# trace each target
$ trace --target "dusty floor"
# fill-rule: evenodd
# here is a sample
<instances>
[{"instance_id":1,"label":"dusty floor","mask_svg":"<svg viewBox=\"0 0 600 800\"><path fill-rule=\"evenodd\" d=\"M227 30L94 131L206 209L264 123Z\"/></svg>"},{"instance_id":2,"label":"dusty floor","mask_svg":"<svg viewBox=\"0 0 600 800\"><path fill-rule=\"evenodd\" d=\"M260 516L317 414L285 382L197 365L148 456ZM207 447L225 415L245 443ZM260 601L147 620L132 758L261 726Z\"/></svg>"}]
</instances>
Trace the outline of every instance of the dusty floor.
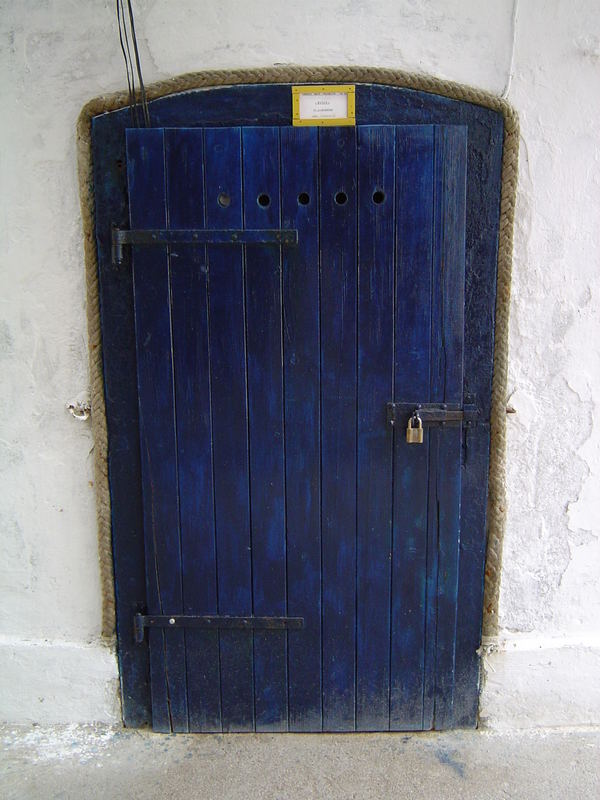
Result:
<instances>
[{"instance_id":1,"label":"dusty floor","mask_svg":"<svg viewBox=\"0 0 600 800\"><path fill-rule=\"evenodd\" d=\"M95 726L25 727L0 726L0 796L5 800L37 799L54 800L138 799L197 800L302 800L310 798L333 800L408 798L451 800L514 798L526 800L567 800L600 798L600 729L499 734L485 731L432 734L308 735L187 735L169 736Z\"/></svg>"}]
</instances>

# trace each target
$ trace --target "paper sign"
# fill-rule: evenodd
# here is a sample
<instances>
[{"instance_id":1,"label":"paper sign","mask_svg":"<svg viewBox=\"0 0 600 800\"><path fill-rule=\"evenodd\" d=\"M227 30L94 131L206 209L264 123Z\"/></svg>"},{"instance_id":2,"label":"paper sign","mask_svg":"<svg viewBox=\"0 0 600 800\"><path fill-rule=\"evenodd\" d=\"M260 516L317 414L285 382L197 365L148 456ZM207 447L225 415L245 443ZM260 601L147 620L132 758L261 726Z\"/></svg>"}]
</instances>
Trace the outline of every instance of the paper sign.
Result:
<instances>
[{"instance_id":1,"label":"paper sign","mask_svg":"<svg viewBox=\"0 0 600 800\"><path fill-rule=\"evenodd\" d=\"M293 112L293 122L294 126L327 125L355 125L355 86L332 85L330 86L298 86L292 87Z\"/></svg>"}]
</instances>

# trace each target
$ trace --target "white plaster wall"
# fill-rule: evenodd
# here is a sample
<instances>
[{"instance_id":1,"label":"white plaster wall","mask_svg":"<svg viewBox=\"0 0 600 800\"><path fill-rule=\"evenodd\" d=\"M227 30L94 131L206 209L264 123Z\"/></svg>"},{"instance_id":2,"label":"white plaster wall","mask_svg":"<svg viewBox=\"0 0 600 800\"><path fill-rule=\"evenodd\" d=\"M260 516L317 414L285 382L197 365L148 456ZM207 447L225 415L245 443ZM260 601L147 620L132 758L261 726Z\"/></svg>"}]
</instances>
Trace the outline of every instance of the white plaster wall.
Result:
<instances>
[{"instance_id":1,"label":"white plaster wall","mask_svg":"<svg viewBox=\"0 0 600 800\"><path fill-rule=\"evenodd\" d=\"M427 72L507 95L521 116L522 135L511 332L510 401L518 413L509 417L508 520L501 600L499 649L486 658L488 677L482 700L482 715L491 725L522 726L599 723L600 513L600 137L600 14L595 0L503 0L261 0L260 4L242 0L135 0L136 21L146 82L197 69L260 66L278 63L376 65ZM89 423L76 421L66 413L64 404L88 388L83 267L76 178L74 132L76 117L86 99L125 86L112 0L5 0L0 3L0 186L0 355L1 363L0 400L0 717L10 720L77 721L117 720L115 658L99 643L100 605Z\"/></svg>"}]
</instances>

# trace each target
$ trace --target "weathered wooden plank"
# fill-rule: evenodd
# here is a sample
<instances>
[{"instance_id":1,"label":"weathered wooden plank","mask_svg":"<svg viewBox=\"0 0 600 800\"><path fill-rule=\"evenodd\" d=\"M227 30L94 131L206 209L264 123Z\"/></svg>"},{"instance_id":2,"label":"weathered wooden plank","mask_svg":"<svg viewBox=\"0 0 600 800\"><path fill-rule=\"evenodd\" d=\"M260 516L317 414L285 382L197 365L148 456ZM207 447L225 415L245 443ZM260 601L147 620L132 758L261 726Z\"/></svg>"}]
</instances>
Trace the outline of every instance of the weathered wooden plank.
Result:
<instances>
[{"instance_id":1,"label":"weathered wooden plank","mask_svg":"<svg viewBox=\"0 0 600 800\"><path fill-rule=\"evenodd\" d=\"M144 546L135 334L133 294L133 272L131 268L116 270L110 266L112 226L125 227L129 226L126 156L125 123L119 116L107 114L92 119L92 154L94 181L95 224L104 385L108 455L107 466L111 505L112 544L116 608L115 616L123 724L128 727L139 727L152 724L148 641L141 647L134 642L133 615L146 609L145 550Z\"/></svg>"},{"instance_id":2,"label":"weathered wooden plank","mask_svg":"<svg viewBox=\"0 0 600 800\"><path fill-rule=\"evenodd\" d=\"M151 614L183 613L182 596L175 417L173 394L173 377L169 265L166 250L147 251L134 248L133 261L141 452L148 608ZM131 225L140 228L166 225L164 151L162 130L130 130L127 136L127 159ZM183 631L150 633L150 656L154 729L162 731L188 731L184 635Z\"/></svg>"},{"instance_id":3,"label":"weathered wooden plank","mask_svg":"<svg viewBox=\"0 0 600 800\"><path fill-rule=\"evenodd\" d=\"M356 357L357 353L356 314L357 287L356 274L356 129L321 128L319 132L321 173L320 178L321 330L321 476L323 604L323 729L328 730L353 730L355 726L355 664L356 540Z\"/></svg>"},{"instance_id":4,"label":"weathered wooden plank","mask_svg":"<svg viewBox=\"0 0 600 800\"><path fill-rule=\"evenodd\" d=\"M251 551L249 495L248 430L245 331L245 288L242 249L208 245L207 250L209 277L209 322L211 381L211 401L213 410L213 456L217 563L218 613L232 615L250 615L252 611ZM242 223L241 133L239 128L206 130L205 135L205 174L206 226L218 228L240 228ZM243 631L220 631L221 702L222 727L224 731L246 731L254 729L254 710L252 633Z\"/></svg>"},{"instance_id":5,"label":"weathered wooden plank","mask_svg":"<svg viewBox=\"0 0 600 800\"><path fill-rule=\"evenodd\" d=\"M436 200L432 338L434 350L438 356L433 360L432 382L432 399L450 403L461 403L463 396L464 330L465 207L466 191L466 128L439 126L436 130L436 159L435 170ZM450 427L439 432L439 460L437 472L437 509L438 555L436 646L434 726L440 730L453 725L458 579L460 534L462 430Z\"/></svg>"},{"instance_id":6,"label":"weathered wooden plank","mask_svg":"<svg viewBox=\"0 0 600 800\"><path fill-rule=\"evenodd\" d=\"M318 137L316 128L281 128L282 226L298 229L298 247L283 248L285 410L287 550L288 614L305 617L305 629L288 632L288 666L289 728L294 731L314 731L322 728L321 661L321 530L320 507L320 398L318 176Z\"/></svg>"},{"instance_id":7,"label":"weathered wooden plank","mask_svg":"<svg viewBox=\"0 0 600 800\"><path fill-rule=\"evenodd\" d=\"M422 728L426 730L433 729L435 722L436 683L435 679L436 655L438 572L439 559L438 554L439 525L438 520L438 482L440 429L432 428L428 433L429 442L428 467L425 477L427 489L426 524L426 544L427 562L425 593L425 622L424 626L425 648L423 663L423 721ZM431 357L435 357L434 351Z\"/></svg>"},{"instance_id":8,"label":"weathered wooden plank","mask_svg":"<svg viewBox=\"0 0 600 800\"><path fill-rule=\"evenodd\" d=\"M183 605L185 615L215 614L217 606L215 538L213 496L209 342L208 331L208 289L206 247L170 247L171 276L171 295L178 467L182 563ZM167 207L169 228L204 227L204 191L203 132L197 129L170 129L165 132L165 160L167 171ZM185 635L189 726L191 731L221 731L218 631L186 630Z\"/></svg>"},{"instance_id":9,"label":"weathered wooden plank","mask_svg":"<svg viewBox=\"0 0 600 800\"><path fill-rule=\"evenodd\" d=\"M421 403L430 401L432 255L433 241L433 173L434 135L432 126L404 126L396 128L396 216L395 354L394 397L395 401ZM425 589L427 572L432 566L427 562L429 433L425 432L423 446L407 445L404 430L396 430L394 444L394 514L392 570L390 727L395 730L419 730L430 725L423 722L423 676L425 649Z\"/></svg>"},{"instance_id":10,"label":"weathered wooden plank","mask_svg":"<svg viewBox=\"0 0 600 800\"><path fill-rule=\"evenodd\" d=\"M457 607L460 530L460 510L461 476L459 463L462 436L460 428L450 427L445 430L436 431L439 443L436 475L430 474L430 480L436 480L437 543L438 547L437 584L437 614L435 660L435 688L434 727L439 731L453 726L453 713L455 678L456 621Z\"/></svg>"},{"instance_id":11,"label":"weathered wooden plank","mask_svg":"<svg viewBox=\"0 0 600 800\"><path fill-rule=\"evenodd\" d=\"M251 245L246 247L246 319L249 420L253 601L254 615L286 615L285 466L285 432L283 390L282 293L281 253L279 247ZM244 205L244 226L248 228L280 228L280 189L279 128L249 128L242 131ZM288 725L287 694L287 635L285 631L254 631L254 698L256 731L285 731Z\"/></svg>"},{"instance_id":12,"label":"weathered wooden plank","mask_svg":"<svg viewBox=\"0 0 600 800\"><path fill-rule=\"evenodd\" d=\"M457 606L455 685L453 711L453 724L457 727L473 726L478 714L479 696L478 692L480 663L478 652L481 642L481 609L483 605L484 576L481 566L485 559L485 540L479 536L481 521L485 516L487 497L487 483L478 476L488 474L490 437L489 425L476 425L463 432L462 489L459 576ZM469 498L469 503L465 502L464 497Z\"/></svg>"},{"instance_id":13,"label":"weathered wooden plank","mask_svg":"<svg viewBox=\"0 0 600 800\"><path fill-rule=\"evenodd\" d=\"M392 515L392 454L393 432L386 422L386 403L393 398L395 190L395 130L393 126L367 126L358 128L358 299L357 550L356 730L387 730L389 726L391 561Z\"/></svg>"}]
</instances>

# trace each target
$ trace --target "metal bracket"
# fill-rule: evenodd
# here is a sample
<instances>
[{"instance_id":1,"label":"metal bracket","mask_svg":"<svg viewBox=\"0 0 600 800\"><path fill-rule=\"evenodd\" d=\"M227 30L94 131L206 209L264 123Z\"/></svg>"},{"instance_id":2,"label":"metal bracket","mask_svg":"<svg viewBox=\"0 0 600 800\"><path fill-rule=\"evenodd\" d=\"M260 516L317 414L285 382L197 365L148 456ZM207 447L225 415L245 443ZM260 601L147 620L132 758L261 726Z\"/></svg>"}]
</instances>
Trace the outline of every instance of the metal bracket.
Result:
<instances>
[{"instance_id":1,"label":"metal bracket","mask_svg":"<svg viewBox=\"0 0 600 800\"><path fill-rule=\"evenodd\" d=\"M410 417L417 411L424 427L436 425L459 425L464 424L470 427L479 422L480 411L475 405L467 404L460 406L455 404L433 403L402 403L388 402L387 407L387 422L391 427L406 428Z\"/></svg>"},{"instance_id":2,"label":"metal bracket","mask_svg":"<svg viewBox=\"0 0 600 800\"><path fill-rule=\"evenodd\" d=\"M202 244L231 245L247 244L262 245L295 245L298 241L298 231L294 229L242 229L238 230L222 229L196 229L178 230L156 229L128 229L112 228L112 262L114 266L123 263L123 245L158 245L185 244L189 245Z\"/></svg>"},{"instance_id":3,"label":"metal bracket","mask_svg":"<svg viewBox=\"0 0 600 800\"><path fill-rule=\"evenodd\" d=\"M190 628L211 629L276 630L300 629L304 627L304 617L250 617L214 615L194 616L184 615L144 615L139 613L134 616L134 639L137 644L142 643L144 638L144 628Z\"/></svg>"}]
</instances>

